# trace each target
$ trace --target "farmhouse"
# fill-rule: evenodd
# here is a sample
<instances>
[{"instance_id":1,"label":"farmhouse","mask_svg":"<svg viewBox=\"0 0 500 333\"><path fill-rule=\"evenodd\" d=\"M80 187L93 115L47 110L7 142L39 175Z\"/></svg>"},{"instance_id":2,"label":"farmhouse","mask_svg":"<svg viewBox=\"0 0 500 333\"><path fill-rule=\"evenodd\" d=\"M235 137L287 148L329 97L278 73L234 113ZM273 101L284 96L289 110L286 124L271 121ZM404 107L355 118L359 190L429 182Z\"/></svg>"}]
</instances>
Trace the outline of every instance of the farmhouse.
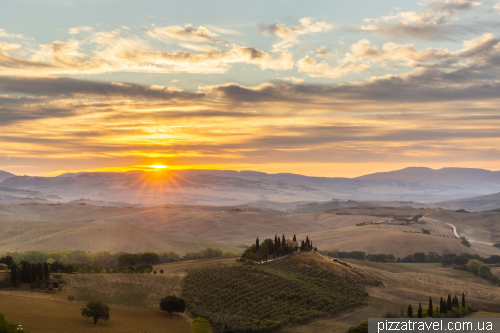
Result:
<instances>
[{"instance_id":1,"label":"farmhouse","mask_svg":"<svg viewBox=\"0 0 500 333\"><path fill-rule=\"evenodd\" d=\"M0 281L6 280L5 279L9 274L10 276L10 270L0 270Z\"/></svg>"},{"instance_id":2,"label":"farmhouse","mask_svg":"<svg viewBox=\"0 0 500 333\"><path fill-rule=\"evenodd\" d=\"M285 246L288 245L288 247L294 249L292 248L298 247L298 243L299 242L288 239L286 239L285 242Z\"/></svg>"}]
</instances>

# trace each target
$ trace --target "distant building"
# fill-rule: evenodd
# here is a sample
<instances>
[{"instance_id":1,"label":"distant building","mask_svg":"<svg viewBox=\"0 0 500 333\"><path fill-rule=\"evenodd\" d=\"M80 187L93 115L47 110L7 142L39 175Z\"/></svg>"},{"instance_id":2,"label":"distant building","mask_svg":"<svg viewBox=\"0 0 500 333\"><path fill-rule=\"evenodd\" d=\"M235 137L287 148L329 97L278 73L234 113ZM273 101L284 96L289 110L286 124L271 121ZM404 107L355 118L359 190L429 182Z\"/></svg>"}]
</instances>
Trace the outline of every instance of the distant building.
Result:
<instances>
[{"instance_id":1,"label":"distant building","mask_svg":"<svg viewBox=\"0 0 500 333\"><path fill-rule=\"evenodd\" d=\"M10 270L0 270L0 281L1 281L5 280L6 276L10 276Z\"/></svg>"},{"instance_id":2,"label":"distant building","mask_svg":"<svg viewBox=\"0 0 500 333\"><path fill-rule=\"evenodd\" d=\"M298 247L298 243L299 242L288 239L286 239L285 242L285 246L288 245L288 247L294 249L292 248Z\"/></svg>"}]
</instances>

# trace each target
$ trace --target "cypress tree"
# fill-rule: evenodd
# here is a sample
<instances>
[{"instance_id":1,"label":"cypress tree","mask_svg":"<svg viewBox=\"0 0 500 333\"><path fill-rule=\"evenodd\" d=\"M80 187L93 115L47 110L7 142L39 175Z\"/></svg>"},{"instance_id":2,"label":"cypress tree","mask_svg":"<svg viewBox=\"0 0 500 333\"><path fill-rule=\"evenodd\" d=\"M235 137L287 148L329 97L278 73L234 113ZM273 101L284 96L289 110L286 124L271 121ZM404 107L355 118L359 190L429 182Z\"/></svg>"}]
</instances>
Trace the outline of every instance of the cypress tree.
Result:
<instances>
[{"instance_id":1,"label":"cypress tree","mask_svg":"<svg viewBox=\"0 0 500 333\"><path fill-rule=\"evenodd\" d=\"M282 246L284 247L286 243L285 237L283 233L282 240Z\"/></svg>"},{"instance_id":2,"label":"cypress tree","mask_svg":"<svg viewBox=\"0 0 500 333\"><path fill-rule=\"evenodd\" d=\"M49 274L50 276L48 264L46 261L44 264L43 270L44 268L44 278L48 280L49 280Z\"/></svg>"},{"instance_id":3,"label":"cypress tree","mask_svg":"<svg viewBox=\"0 0 500 333\"><path fill-rule=\"evenodd\" d=\"M305 244L308 249L309 247L309 239L307 235L306 238Z\"/></svg>"},{"instance_id":4,"label":"cypress tree","mask_svg":"<svg viewBox=\"0 0 500 333\"><path fill-rule=\"evenodd\" d=\"M439 313L443 313L444 309L443 308L443 299L441 296L440 302Z\"/></svg>"},{"instance_id":5,"label":"cypress tree","mask_svg":"<svg viewBox=\"0 0 500 333\"><path fill-rule=\"evenodd\" d=\"M465 300L465 295L463 291L462 298L462 307L465 308L465 303L466 305Z\"/></svg>"},{"instance_id":6,"label":"cypress tree","mask_svg":"<svg viewBox=\"0 0 500 333\"><path fill-rule=\"evenodd\" d=\"M444 308L443 312L445 315L448 311L448 307L447 305L448 305L446 301L443 301L443 310Z\"/></svg>"},{"instance_id":7,"label":"cypress tree","mask_svg":"<svg viewBox=\"0 0 500 333\"><path fill-rule=\"evenodd\" d=\"M311 250L314 249L312 244L312 240L311 239L310 244Z\"/></svg>"},{"instance_id":8,"label":"cypress tree","mask_svg":"<svg viewBox=\"0 0 500 333\"><path fill-rule=\"evenodd\" d=\"M22 266L22 282L25 283L30 283L31 267L31 266L28 262L24 262Z\"/></svg>"},{"instance_id":9,"label":"cypress tree","mask_svg":"<svg viewBox=\"0 0 500 333\"><path fill-rule=\"evenodd\" d=\"M430 296L429 300L429 304L427 312L427 314L430 318L431 317L433 316L433 310L432 299Z\"/></svg>"},{"instance_id":10,"label":"cypress tree","mask_svg":"<svg viewBox=\"0 0 500 333\"><path fill-rule=\"evenodd\" d=\"M410 304L407 311L407 314L409 318L413 318L413 312L411 304Z\"/></svg>"},{"instance_id":11,"label":"cypress tree","mask_svg":"<svg viewBox=\"0 0 500 333\"><path fill-rule=\"evenodd\" d=\"M422 314L422 310L421 303L419 303L418 316L418 318L422 318L423 317Z\"/></svg>"},{"instance_id":12,"label":"cypress tree","mask_svg":"<svg viewBox=\"0 0 500 333\"><path fill-rule=\"evenodd\" d=\"M258 236L256 240L256 245L255 250L256 248L256 252L258 252L260 247L259 242Z\"/></svg>"},{"instance_id":13,"label":"cypress tree","mask_svg":"<svg viewBox=\"0 0 500 333\"><path fill-rule=\"evenodd\" d=\"M458 309L460 307L458 298L455 294L455 305Z\"/></svg>"},{"instance_id":14,"label":"cypress tree","mask_svg":"<svg viewBox=\"0 0 500 333\"><path fill-rule=\"evenodd\" d=\"M300 248L301 252L302 251L304 250L305 244L303 240L302 240Z\"/></svg>"},{"instance_id":15,"label":"cypress tree","mask_svg":"<svg viewBox=\"0 0 500 333\"><path fill-rule=\"evenodd\" d=\"M296 235L294 233L293 240L295 243L296 241Z\"/></svg>"},{"instance_id":16,"label":"cypress tree","mask_svg":"<svg viewBox=\"0 0 500 333\"><path fill-rule=\"evenodd\" d=\"M11 266L11 282L14 287L16 286L18 278L18 271L17 266L14 262Z\"/></svg>"},{"instance_id":17,"label":"cypress tree","mask_svg":"<svg viewBox=\"0 0 500 333\"><path fill-rule=\"evenodd\" d=\"M41 263L37 263L37 276L39 280L43 280L44 274L43 269L43 265Z\"/></svg>"},{"instance_id":18,"label":"cypress tree","mask_svg":"<svg viewBox=\"0 0 500 333\"><path fill-rule=\"evenodd\" d=\"M31 282L35 282L35 281L37 277L37 268L36 264L32 263L34 264L31 264Z\"/></svg>"},{"instance_id":19,"label":"cypress tree","mask_svg":"<svg viewBox=\"0 0 500 333\"><path fill-rule=\"evenodd\" d=\"M447 301L447 310L450 311L451 311L452 307L452 303L451 296L449 293Z\"/></svg>"}]
</instances>

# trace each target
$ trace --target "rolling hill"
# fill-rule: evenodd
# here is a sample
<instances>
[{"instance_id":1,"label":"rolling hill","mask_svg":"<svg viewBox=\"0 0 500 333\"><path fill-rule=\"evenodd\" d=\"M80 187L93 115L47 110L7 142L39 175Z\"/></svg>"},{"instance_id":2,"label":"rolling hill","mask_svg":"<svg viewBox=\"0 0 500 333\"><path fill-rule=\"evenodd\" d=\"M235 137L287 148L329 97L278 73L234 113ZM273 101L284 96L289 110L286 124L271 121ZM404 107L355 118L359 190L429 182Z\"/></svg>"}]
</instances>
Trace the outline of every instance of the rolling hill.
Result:
<instances>
[{"instance_id":1,"label":"rolling hill","mask_svg":"<svg viewBox=\"0 0 500 333\"><path fill-rule=\"evenodd\" d=\"M498 213L460 213L445 210L363 206L338 208L321 212L290 214L264 208L247 207L255 211L239 210L208 206L198 207L174 205L132 208L116 207L105 207L77 204L24 204L20 205L0 205L0 229L4 231L0 236L0 251L18 251L33 250L46 251L69 250L101 251L105 250L114 252L125 251L139 252L147 250L164 251L173 250L180 254L208 247L216 247L241 253L245 245L253 244L257 237L262 240L283 234L291 238L294 233L302 240L307 236L314 240L314 245L320 249L346 251L360 250L369 253L383 253L403 256L415 252L459 253L463 252L476 253L483 255L500 254L500 250L490 245L500 237ZM470 248L464 246L454 237L451 227L445 223L455 224L461 236L466 236L473 243ZM418 223L398 225L402 222L390 222L395 218L409 218L419 214L425 215ZM424 228L430 231L431 235L421 234Z\"/></svg>"},{"instance_id":2,"label":"rolling hill","mask_svg":"<svg viewBox=\"0 0 500 333\"><path fill-rule=\"evenodd\" d=\"M0 182L5 180L16 176L16 175L13 174L5 171L0 170Z\"/></svg>"},{"instance_id":3,"label":"rolling hill","mask_svg":"<svg viewBox=\"0 0 500 333\"><path fill-rule=\"evenodd\" d=\"M408 168L401 170L373 174L355 178L312 177L287 173L269 174L251 171L211 170L148 171L67 173L56 177L40 177L16 176L1 180L0 187L8 187L18 189L36 191L60 197L63 203L83 199L94 201L116 202L149 206L170 204L209 205L213 206L245 204L249 202L270 201L285 203L296 202L324 202L336 199L360 201L413 201L427 203L431 202L453 200L500 192L500 174L491 170L448 168L436 170L425 168Z\"/></svg>"}]
</instances>

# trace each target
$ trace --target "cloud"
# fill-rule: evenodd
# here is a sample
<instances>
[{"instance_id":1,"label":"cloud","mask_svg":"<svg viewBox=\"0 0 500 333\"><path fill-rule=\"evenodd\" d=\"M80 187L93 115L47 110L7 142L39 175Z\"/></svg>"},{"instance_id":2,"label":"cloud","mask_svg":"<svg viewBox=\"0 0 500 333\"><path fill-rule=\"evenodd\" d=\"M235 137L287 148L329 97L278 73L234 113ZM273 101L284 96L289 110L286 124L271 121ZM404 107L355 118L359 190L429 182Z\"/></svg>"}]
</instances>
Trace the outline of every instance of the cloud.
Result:
<instances>
[{"instance_id":1,"label":"cloud","mask_svg":"<svg viewBox=\"0 0 500 333\"><path fill-rule=\"evenodd\" d=\"M4 29L0 29L0 37L9 38L25 39L25 37L21 34L14 34L6 33L8 32Z\"/></svg>"},{"instance_id":2,"label":"cloud","mask_svg":"<svg viewBox=\"0 0 500 333\"><path fill-rule=\"evenodd\" d=\"M493 9L498 10L500 10L500 2L498 3L496 3L493 7Z\"/></svg>"},{"instance_id":3,"label":"cloud","mask_svg":"<svg viewBox=\"0 0 500 333\"><path fill-rule=\"evenodd\" d=\"M83 31L88 32L93 30L93 28L89 26L79 26L81 27L70 28L68 31L69 34L73 35L78 34Z\"/></svg>"},{"instance_id":4,"label":"cloud","mask_svg":"<svg viewBox=\"0 0 500 333\"><path fill-rule=\"evenodd\" d=\"M282 80L286 82L291 82L293 84L300 84L304 82L306 80L294 77L283 77Z\"/></svg>"},{"instance_id":5,"label":"cloud","mask_svg":"<svg viewBox=\"0 0 500 333\"><path fill-rule=\"evenodd\" d=\"M84 43L75 39L64 42L60 41L42 45L32 53L29 59L14 56L8 53L13 50L13 44L0 44L0 52L3 56L0 65L0 75L8 75L41 76L67 74L88 75L115 72L185 73L226 73L234 63L254 64L263 69L288 70L293 67L294 60L292 54L285 51L276 56L252 47L245 47L234 44L223 49L195 45L183 42L184 47L195 49L195 54L179 50L171 51L165 51L153 48L147 41L133 35L123 36L119 29L110 32L98 32L93 34L89 42ZM86 52L82 50L85 43Z\"/></svg>"},{"instance_id":6,"label":"cloud","mask_svg":"<svg viewBox=\"0 0 500 333\"><path fill-rule=\"evenodd\" d=\"M326 58L328 56L329 52L325 46L321 46L320 48L316 49L315 53L316 57L322 58Z\"/></svg>"},{"instance_id":7,"label":"cloud","mask_svg":"<svg viewBox=\"0 0 500 333\"><path fill-rule=\"evenodd\" d=\"M177 40L188 42L207 43L211 44L216 43L223 43L224 41L214 39L219 35L211 31L207 28L203 26L195 27L191 24L187 24L183 27L177 26L157 27L153 24L150 30L145 30L147 35L152 38L164 41L168 41Z\"/></svg>"},{"instance_id":8,"label":"cloud","mask_svg":"<svg viewBox=\"0 0 500 333\"><path fill-rule=\"evenodd\" d=\"M222 27L211 25L207 25L208 28L221 34L234 35L241 35L242 33L236 30Z\"/></svg>"},{"instance_id":9,"label":"cloud","mask_svg":"<svg viewBox=\"0 0 500 333\"><path fill-rule=\"evenodd\" d=\"M298 26L289 27L283 24L275 24L267 26L261 24L257 26L260 32L266 35L270 34L275 35L282 40L273 45L273 51L276 52L286 50L296 44L300 43L298 37L302 35L311 34L321 32L327 32L333 30L333 26L330 24L323 21L321 22L312 23L312 18L307 17L300 20L300 25Z\"/></svg>"},{"instance_id":10,"label":"cloud","mask_svg":"<svg viewBox=\"0 0 500 333\"><path fill-rule=\"evenodd\" d=\"M391 37L412 37L422 39L436 40L443 39L450 39L449 35L460 33L461 28L450 26L450 22L459 20L457 16L460 11L468 10L483 3L481 1L459 0L443 0L441 1L433 1L422 4L423 6L422 10L418 12L414 11L399 12L378 18L369 18L364 20L366 24L361 26L360 30L369 32L378 33Z\"/></svg>"},{"instance_id":11,"label":"cloud","mask_svg":"<svg viewBox=\"0 0 500 333\"><path fill-rule=\"evenodd\" d=\"M297 67L299 72L307 73L310 77L318 77L339 78L347 74L352 73L357 73L369 70L369 65L364 62L361 62L359 58L351 54L346 54L345 58L341 61L339 65L331 67L327 62L319 62L312 58L307 56L297 61Z\"/></svg>"},{"instance_id":12,"label":"cloud","mask_svg":"<svg viewBox=\"0 0 500 333\"><path fill-rule=\"evenodd\" d=\"M426 6L435 10L449 10L454 12L461 10L466 10L484 3L483 1L460 0L443 0L439 1L433 1L426 3Z\"/></svg>"},{"instance_id":13,"label":"cloud","mask_svg":"<svg viewBox=\"0 0 500 333\"><path fill-rule=\"evenodd\" d=\"M362 58L368 59L374 62L394 62L400 65L412 67L417 65L422 66L426 64L434 65L438 61L444 59L449 59L452 53L448 50L443 48L439 49L428 48L424 50L419 50L415 48L413 44L408 44L404 45L391 42L384 44L381 46L374 45L368 40L364 39L352 45L351 49L353 54Z\"/></svg>"}]
</instances>

